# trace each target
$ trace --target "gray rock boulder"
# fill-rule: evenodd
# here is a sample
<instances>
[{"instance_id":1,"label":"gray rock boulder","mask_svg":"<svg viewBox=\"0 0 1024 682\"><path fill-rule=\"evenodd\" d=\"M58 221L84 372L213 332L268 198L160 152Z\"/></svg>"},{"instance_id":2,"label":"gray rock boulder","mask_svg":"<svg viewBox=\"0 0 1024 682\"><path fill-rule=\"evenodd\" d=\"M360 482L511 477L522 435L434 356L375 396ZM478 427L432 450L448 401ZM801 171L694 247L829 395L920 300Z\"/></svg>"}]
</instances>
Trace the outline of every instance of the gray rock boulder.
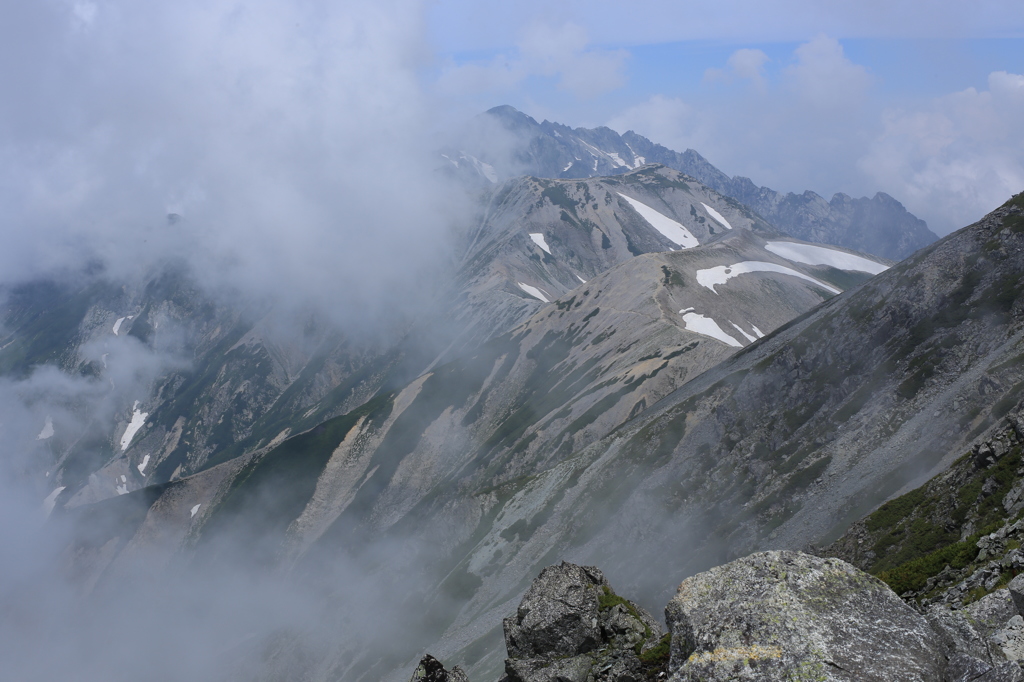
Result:
<instances>
[{"instance_id":1,"label":"gray rock boulder","mask_svg":"<svg viewBox=\"0 0 1024 682\"><path fill-rule=\"evenodd\" d=\"M754 554L684 580L665 612L672 636L670 669L673 680L711 682L730 679L764 680L799 679L858 681L944 680L947 652L926 619L898 598L884 583L838 559L824 559L789 550Z\"/></svg>"},{"instance_id":2,"label":"gray rock boulder","mask_svg":"<svg viewBox=\"0 0 1024 682\"><path fill-rule=\"evenodd\" d=\"M599 602L603 586L608 585L601 571L592 567L582 567L564 562L560 565L545 568L527 591L518 608L515 617L504 619L504 630L509 658L527 658L543 656L575 656L595 649L602 640L599 616Z\"/></svg>"},{"instance_id":3,"label":"gray rock boulder","mask_svg":"<svg viewBox=\"0 0 1024 682\"><path fill-rule=\"evenodd\" d=\"M968 605L964 610L975 626L987 639L1005 626L1010 619L1018 613L1013 600L1009 591L1005 589L999 589Z\"/></svg>"},{"instance_id":4,"label":"gray rock boulder","mask_svg":"<svg viewBox=\"0 0 1024 682\"><path fill-rule=\"evenodd\" d=\"M663 628L650 614L632 602L615 594L600 570L564 562L544 569L525 594L514 616L504 620L504 628L508 658L505 664L506 682L642 682L647 679L652 664L642 662L641 655L656 646L662 637Z\"/></svg>"},{"instance_id":5,"label":"gray rock boulder","mask_svg":"<svg viewBox=\"0 0 1024 682\"><path fill-rule=\"evenodd\" d=\"M1024 615L1024 573L1013 578L1008 585L1008 591L1015 606L1017 613Z\"/></svg>"}]
</instances>

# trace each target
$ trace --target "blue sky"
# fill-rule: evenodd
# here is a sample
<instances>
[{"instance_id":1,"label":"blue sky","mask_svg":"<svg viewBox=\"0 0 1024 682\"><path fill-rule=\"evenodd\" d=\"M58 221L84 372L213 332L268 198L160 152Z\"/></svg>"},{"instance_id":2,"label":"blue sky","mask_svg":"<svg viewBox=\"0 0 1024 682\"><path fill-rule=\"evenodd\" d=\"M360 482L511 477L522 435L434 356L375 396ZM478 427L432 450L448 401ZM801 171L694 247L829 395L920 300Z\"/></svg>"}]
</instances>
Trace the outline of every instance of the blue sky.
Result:
<instances>
[{"instance_id":1,"label":"blue sky","mask_svg":"<svg viewBox=\"0 0 1024 682\"><path fill-rule=\"evenodd\" d=\"M444 0L427 9L428 40L436 55L425 79L461 116L506 102L536 117L579 126L607 125L622 132L629 127L675 149L695 148L723 170L787 192L811 189L827 197L838 191L859 195L881 190L892 194L942 234L972 221L1024 187L1024 13L1016 2L908 2L839 4L790 0L782 2L570 2L472 3Z\"/></svg>"}]
</instances>

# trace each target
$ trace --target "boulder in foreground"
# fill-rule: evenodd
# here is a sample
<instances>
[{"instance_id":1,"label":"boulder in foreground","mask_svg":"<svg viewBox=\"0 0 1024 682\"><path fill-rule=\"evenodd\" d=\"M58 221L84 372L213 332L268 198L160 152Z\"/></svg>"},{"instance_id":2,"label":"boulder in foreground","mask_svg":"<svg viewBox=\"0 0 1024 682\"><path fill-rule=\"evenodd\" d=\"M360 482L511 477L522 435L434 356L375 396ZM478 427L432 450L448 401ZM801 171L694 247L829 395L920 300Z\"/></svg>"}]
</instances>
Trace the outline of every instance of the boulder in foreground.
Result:
<instances>
[{"instance_id":1,"label":"boulder in foreground","mask_svg":"<svg viewBox=\"0 0 1024 682\"><path fill-rule=\"evenodd\" d=\"M944 680L946 651L926 619L896 596L883 582L840 560L821 558L790 551L759 552L684 580L665 611L672 637L670 668L673 680L712 682L735 679L754 680L811 680L855 682L926 681Z\"/></svg>"}]
</instances>

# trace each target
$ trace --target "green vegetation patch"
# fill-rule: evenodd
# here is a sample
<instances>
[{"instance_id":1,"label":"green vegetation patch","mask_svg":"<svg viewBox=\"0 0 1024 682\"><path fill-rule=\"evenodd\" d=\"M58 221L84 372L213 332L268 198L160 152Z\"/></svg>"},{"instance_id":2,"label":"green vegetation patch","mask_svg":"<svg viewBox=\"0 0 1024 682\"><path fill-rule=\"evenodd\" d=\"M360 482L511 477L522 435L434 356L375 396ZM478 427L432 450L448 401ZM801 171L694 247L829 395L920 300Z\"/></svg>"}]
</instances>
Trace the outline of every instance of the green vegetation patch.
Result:
<instances>
[{"instance_id":1,"label":"green vegetation patch","mask_svg":"<svg viewBox=\"0 0 1024 682\"><path fill-rule=\"evenodd\" d=\"M679 273L674 270L670 270L667 266L662 265L661 268L663 275L662 281L663 285L668 286L685 287L685 282L682 278Z\"/></svg>"},{"instance_id":2,"label":"green vegetation patch","mask_svg":"<svg viewBox=\"0 0 1024 682\"><path fill-rule=\"evenodd\" d=\"M542 197L548 199L553 205L563 209L562 219L574 223L578 223L579 217L576 211L576 201L570 197L565 185L561 183L556 183L544 189L541 193ZM571 215L571 219L564 215L566 212Z\"/></svg>"},{"instance_id":3,"label":"green vegetation patch","mask_svg":"<svg viewBox=\"0 0 1024 682\"><path fill-rule=\"evenodd\" d=\"M1022 462L1022 448L1016 445L992 465L979 468L972 453L965 454L946 471L930 480L922 486L884 504L864 519L863 525L872 543L871 550L876 555L864 567L887 583L897 594L921 590L931 578L948 566L958 570L970 566L978 553L976 543L980 537L996 530L1009 520L1002 503L1005 496L1019 480L1017 472ZM968 526L977 531L961 541L961 529Z\"/></svg>"}]
</instances>

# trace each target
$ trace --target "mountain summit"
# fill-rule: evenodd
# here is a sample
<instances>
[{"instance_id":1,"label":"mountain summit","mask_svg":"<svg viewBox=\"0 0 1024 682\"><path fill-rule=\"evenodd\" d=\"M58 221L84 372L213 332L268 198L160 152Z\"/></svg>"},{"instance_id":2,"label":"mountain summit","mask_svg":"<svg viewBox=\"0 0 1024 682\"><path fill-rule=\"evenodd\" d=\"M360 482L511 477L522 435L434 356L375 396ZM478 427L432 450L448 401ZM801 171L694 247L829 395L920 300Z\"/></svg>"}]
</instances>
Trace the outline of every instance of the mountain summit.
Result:
<instances>
[{"instance_id":1,"label":"mountain summit","mask_svg":"<svg viewBox=\"0 0 1024 682\"><path fill-rule=\"evenodd\" d=\"M510 106L504 105L490 109L473 120L457 151L446 151L444 157L455 171L489 184L521 174L549 178L585 178L623 174L646 164L658 163L687 174L709 187L753 209L774 226L798 239L841 246L898 261L937 239L924 222L907 211L896 199L880 191L871 198L854 198L838 192L829 201L812 191L784 194L767 187L760 187L747 177L726 175L691 148L679 154L630 130L621 135L608 128L574 128L545 120L541 123Z\"/></svg>"}]
</instances>

